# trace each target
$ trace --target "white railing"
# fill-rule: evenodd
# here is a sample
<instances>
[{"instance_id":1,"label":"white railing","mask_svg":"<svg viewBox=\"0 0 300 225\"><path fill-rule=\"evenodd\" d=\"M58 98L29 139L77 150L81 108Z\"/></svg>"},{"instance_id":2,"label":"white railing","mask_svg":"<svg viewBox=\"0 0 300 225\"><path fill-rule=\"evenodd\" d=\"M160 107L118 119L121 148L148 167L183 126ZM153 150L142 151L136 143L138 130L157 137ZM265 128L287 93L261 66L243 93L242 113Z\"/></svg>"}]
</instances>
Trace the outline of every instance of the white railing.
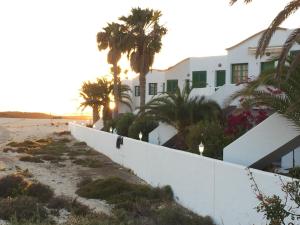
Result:
<instances>
[{"instance_id":1,"label":"white railing","mask_svg":"<svg viewBox=\"0 0 300 225\"><path fill-rule=\"evenodd\" d=\"M259 203L251 188L251 183L245 167L236 165L229 163L204 157L194 154L176 150L124 137L123 144L120 149L116 149L116 143L117 135L85 127L75 124L70 124L70 129L73 136L80 141L85 141L89 146L111 158L114 161L132 170L138 176L153 186L171 185L176 201L191 210L203 216L208 215L212 217L218 225L265 225L266 221L261 214L257 213L254 208ZM278 177L273 174L255 170L251 170L256 181L263 192L270 195L276 194L283 196L280 189L281 182ZM281 176L281 179L285 180L289 178Z\"/></svg>"}]
</instances>

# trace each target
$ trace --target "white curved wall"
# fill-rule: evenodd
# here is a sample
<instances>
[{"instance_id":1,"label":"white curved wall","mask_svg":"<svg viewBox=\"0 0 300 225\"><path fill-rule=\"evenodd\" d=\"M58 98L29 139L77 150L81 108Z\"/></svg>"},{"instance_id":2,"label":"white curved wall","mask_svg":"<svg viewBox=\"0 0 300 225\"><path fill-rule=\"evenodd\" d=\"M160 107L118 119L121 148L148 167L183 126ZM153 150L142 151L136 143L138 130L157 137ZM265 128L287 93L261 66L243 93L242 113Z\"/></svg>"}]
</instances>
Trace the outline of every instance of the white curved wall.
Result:
<instances>
[{"instance_id":1,"label":"white curved wall","mask_svg":"<svg viewBox=\"0 0 300 225\"><path fill-rule=\"evenodd\" d=\"M235 163L241 165L250 166L261 159L270 154L298 136L300 133L295 127L292 123L282 116L276 113L275 113L269 117L265 120L236 140L224 148L223 155L223 160L229 162Z\"/></svg>"},{"instance_id":2,"label":"white curved wall","mask_svg":"<svg viewBox=\"0 0 300 225\"><path fill-rule=\"evenodd\" d=\"M117 135L89 128L74 124L70 124L70 129L73 136L80 141L85 141L89 146L111 158L114 161L133 170L135 174L153 186L171 185L174 192L175 198L179 203L188 208L201 215L208 215L212 217L218 225L265 225L266 222L262 215L256 212L254 207L259 203L250 186L250 180L244 167L220 161L181 151L171 149L124 137L123 144L119 150L115 146ZM280 188L280 178L284 180L288 178L256 170L251 170L256 181L262 191L270 195L277 194L282 196Z\"/></svg>"}]
</instances>

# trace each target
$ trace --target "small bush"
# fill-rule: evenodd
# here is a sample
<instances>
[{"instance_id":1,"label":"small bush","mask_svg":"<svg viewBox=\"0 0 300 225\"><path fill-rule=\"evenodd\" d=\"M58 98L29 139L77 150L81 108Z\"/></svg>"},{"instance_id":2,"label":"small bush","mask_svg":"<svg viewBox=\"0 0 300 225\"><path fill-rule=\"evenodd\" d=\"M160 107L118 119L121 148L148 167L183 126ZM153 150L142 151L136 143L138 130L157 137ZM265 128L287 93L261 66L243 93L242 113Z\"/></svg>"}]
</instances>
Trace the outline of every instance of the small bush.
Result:
<instances>
[{"instance_id":1,"label":"small bush","mask_svg":"<svg viewBox=\"0 0 300 225\"><path fill-rule=\"evenodd\" d=\"M99 179L87 184L79 188L76 193L81 197L102 199L108 201L109 203L116 204L121 203L125 201L134 201L139 199L158 200L166 200L168 201L173 199L173 194L170 187L166 188L152 188L146 185L136 184L132 184L125 181L119 178L114 177L110 178L104 179Z\"/></svg>"},{"instance_id":2,"label":"small bush","mask_svg":"<svg viewBox=\"0 0 300 225\"><path fill-rule=\"evenodd\" d=\"M94 181L93 180L91 177L83 177L79 183L78 182L77 187L81 187L90 183Z\"/></svg>"},{"instance_id":3,"label":"small bush","mask_svg":"<svg viewBox=\"0 0 300 225\"><path fill-rule=\"evenodd\" d=\"M157 211L156 216L157 224L170 225L214 225L214 224L210 217L202 217L188 211L180 207L174 206L170 206L161 209Z\"/></svg>"},{"instance_id":4,"label":"small bush","mask_svg":"<svg viewBox=\"0 0 300 225\"><path fill-rule=\"evenodd\" d=\"M43 162L39 157L27 156L23 156L18 159L21 161L29 162L38 163L43 163Z\"/></svg>"},{"instance_id":5,"label":"small bush","mask_svg":"<svg viewBox=\"0 0 300 225\"><path fill-rule=\"evenodd\" d=\"M123 224L125 225L125 223L116 223L114 219L112 217L102 214L93 214L95 215L83 216L73 216L69 217L68 221L62 225L118 225Z\"/></svg>"},{"instance_id":6,"label":"small bush","mask_svg":"<svg viewBox=\"0 0 300 225\"><path fill-rule=\"evenodd\" d=\"M12 197L16 197L16 196L24 194L25 190L28 185L28 181L27 183L21 176L13 175L9 175L0 179L0 196L1 198Z\"/></svg>"},{"instance_id":7,"label":"small bush","mask_svg":"<svg viewBox=\"0 0 300 225\"><path fill-rule=\"evenodd\" d=\"M92 159L87 158L83 159L77 159L72 162L75 164L80 165L86 167L95 168L99 168L103 166L102 162L96 159Z\"/></svg>"},{"instance_id":8,"label":"small bush","mask_svg":"<svg viewBox=\"0 0 300 225\"><path fill-rule=\"evenodd\" d=\"M87 146L86 142L76 142L72 145L78 147L83 147Z\"/></svg>"},{"instance_id":9,"label":"small bush","mask_svg":"<svg viewBox=\"0 0 300 225\"><path fill-rule=\"evenodd\" d=\"M205 156L219 159L223 159L223 148L231 142L231 138L226 135L224 126L218 121L201 121L196 124L189 127L185 139L185 141L188 146L189 150L194 153L199 154L199 145L202 141L205 147L203 154Z\"/></svg>"},{"instance_id":10,"label":"small bush","mask_svg":"<svg viewBox=\"0 0 300 225\"><path fill-rule=\"evenodd\" d=\"M44 207L39 203L37 199L31 197L25 196L18 196L20 197L12 198L8 198L0 200L0 218L5 220L9 220L12 218L14 218L19 221L26 220L36 221L43 220L47 218L47 213Z\"/></svg>"},{"instance_id":11,"label":"small bush","mask_svg":"<svg viewBox=\"0 0 300 225\"><path fill-rule=\"evenodd\" d=\"M55 155L42 155L41 158L42 160L49 161L55 163L63 161L64 160L60 157Z\"/></svg>"},{"instance_id":12,"label":"small bush","mask_svg":"<svg viewBox=\"0 0 300 225\"><path fill-rule=\"evenodd\" d=\"M75 215L82 216L83 216L87 215L91 213L91 210L86 206L79 202L75 199L70 198L63 196L59 196L61 197L55 197L51 199L47 205L48 208L57 210L64 209L68 210L70 212Z\"/></svg>"},{"instance_id":13,"label":"small bush","mask_svg":"<svg viewBox=\"0 0 300 225\"><path fill-rule=\"evenodd\" d=\"M52 189L47 185L42 184L42 183L37 182L35 183L30 184L26 190L26 194L29 196L37 198L40 202L46 202L51 199L54 195L54 193Z\"/></svg>"},{"instance_id":14,"label":"small bush","mask_svg":"<svg viewBox=\"0 0 300 225\"><path fill-rule=\"evenodd\" d=\"M26 140L22 142L11 142L7 144L7 146L16 147L26 147L30 148L35 147L39 147L40 145L40 144L34 141L28 140Z\"/></svg>"},{"instance_id":15,"label":"small bush","mask_svg":"<svg viewBox=\"0 0 300 225\"><path fill-rule=\"evenodd\" d=\"M122 115L121 115L118 119L116 123L116 127L117 131L118 134L124 136L128 136L128 130L131 125L133 122L135 118L135 115L132 113L126 113Z\"/></svg>"},{"instance_id":16,"label":"small bush","mask_svg":"<svg viewBox=\"0 0 300 225\"><path fill-rule=\"evenodd\" d=\"M62 131L60 132L56 132L53 134L60 136L69 135L72 133L69 131Z\"/></svg>"},{"instance_id":17,"label":"small bush","mask_svg":"<svg viewBox=\"0 0 300 225\"><path fill-rule=\"evenodd\" d=\"M135 120L129 128L128 131L128 137L136 139L139 139L139 134L141 131L143 135L142 140L144 141L148 141L148 137L149 133L153 130L158 126L158 122L153 120L152 118L146 117L139 117L135 119Z\"/></svg>"}]
</instances>

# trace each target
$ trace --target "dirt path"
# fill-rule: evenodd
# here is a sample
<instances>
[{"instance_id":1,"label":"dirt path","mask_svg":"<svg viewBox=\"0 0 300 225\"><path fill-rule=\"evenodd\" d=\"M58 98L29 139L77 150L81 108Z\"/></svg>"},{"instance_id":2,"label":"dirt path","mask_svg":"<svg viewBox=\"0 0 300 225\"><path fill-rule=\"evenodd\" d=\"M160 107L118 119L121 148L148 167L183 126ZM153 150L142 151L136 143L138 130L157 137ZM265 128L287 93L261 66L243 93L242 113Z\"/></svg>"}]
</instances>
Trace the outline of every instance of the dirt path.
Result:
<instances>
[{"instance_id":1,"label":"dirt path","mask_svg":"<svg viewBox=\"0 0 300 225\"><path fill-rule=\"evenodd\" d=\"M7 148L6 144L11 141L20 142L26 140L36 140L42 138L52 138L53 140L59 138L52 132L59 132L67 129L66 121L58 121L53 126L53 122L49 120L23 120L11 119L4 121L0 118L0 177L10 174L22 171L27 171L37 180L52 187L57 195L62 195L74 198L98 212L103 212L109 214L110 210L110 206L103 201L90 199L85 199L76 195L77 185L82 179L84 177L89 177L93 179L112 177L119 177L130 182L137 183L144 182L135 176L128 170L113 162L105 156L99 153L92 156L93 158L98 160L102 166L98 168L91 168L75 164L71 159L67 159L58 164L49 162L40 163L36 163L20 161L19 158L27 154L21 153L3 152L3 149ZM62 137L70 140L67 146L72 146L76 141L69 135Z\"/></svg>"}]
</instances>

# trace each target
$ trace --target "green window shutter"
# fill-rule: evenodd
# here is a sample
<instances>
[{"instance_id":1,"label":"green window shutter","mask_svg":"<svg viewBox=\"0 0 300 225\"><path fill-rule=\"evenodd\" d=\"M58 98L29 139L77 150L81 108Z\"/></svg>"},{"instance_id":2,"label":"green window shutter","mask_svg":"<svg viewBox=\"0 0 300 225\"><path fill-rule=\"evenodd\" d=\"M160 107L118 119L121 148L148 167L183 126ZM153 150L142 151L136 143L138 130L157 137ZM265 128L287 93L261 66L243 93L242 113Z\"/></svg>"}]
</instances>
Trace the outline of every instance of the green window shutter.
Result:
<instances>
[{"instance_id":1,"label":"green window shutter","mask_svg":"<svg viewBox=\"0 0 300 225\"><path fill-rule=\"evenodd\" d=\"M226 71L224 70L218 70L220 71L216 71L216 87L223 86L225 84L226 80Z\"/></svg>"},{"instance_id":2,"label":"green window shutter","mask_svg":"<svg viewBox=\"0 0 300 225\"><path fill-rule=\"evenodd\" d=\"M270 61L266 62L262 62L261 65L261 73L263 73L267 71L271 70L275 68L275 62L273 61Z\"/></svg>"},{"instance_id":3,"label":"green window shutter","mask_svg":"<svg viewBox=\"0 0 300 225\"><path fill-rule=\"evenodd\" d=\"M195 88L202 88L206 87L207 81L207 72L205 71L193 71L192 74L192 87Z\"/></svg>"},{"instance_id":4,"label":"green window shutter","mask_svg":"<svg viewBox=\"0 0 300 225\"><path fill-rule=\"evenodd\" d=\"M167 92L175 92L178 86L178 80L167 80Z\"/></svg>"}]
</instances>

